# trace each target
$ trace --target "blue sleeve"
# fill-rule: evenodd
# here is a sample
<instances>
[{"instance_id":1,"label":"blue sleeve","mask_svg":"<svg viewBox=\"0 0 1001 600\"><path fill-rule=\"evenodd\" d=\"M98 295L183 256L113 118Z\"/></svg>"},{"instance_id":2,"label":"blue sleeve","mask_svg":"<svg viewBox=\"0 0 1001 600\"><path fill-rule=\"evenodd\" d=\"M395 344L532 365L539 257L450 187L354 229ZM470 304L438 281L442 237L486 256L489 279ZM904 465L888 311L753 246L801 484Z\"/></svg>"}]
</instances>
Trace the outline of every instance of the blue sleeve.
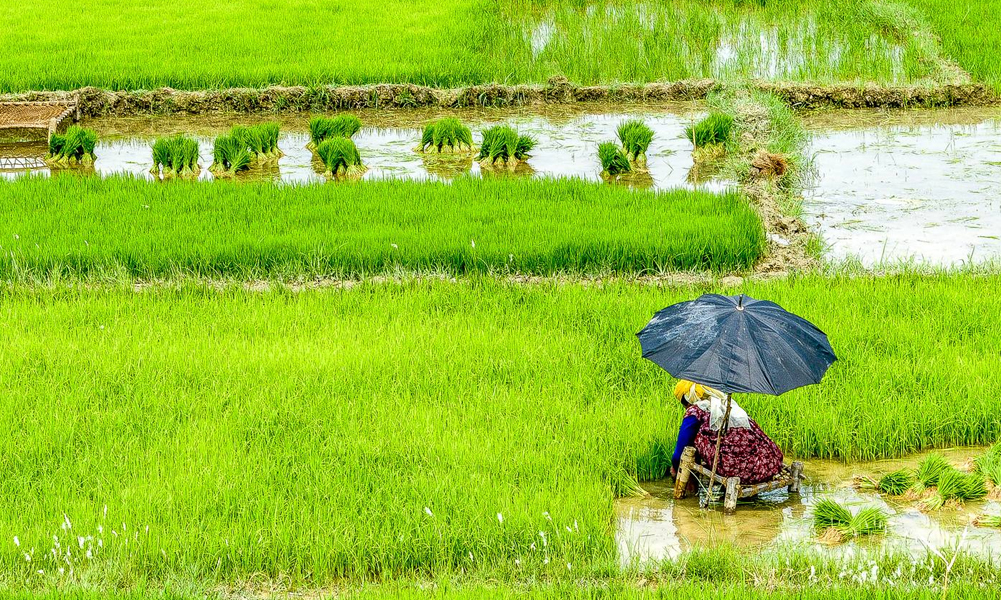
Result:
<instances>
[{"instance_id":1,"label":"blue sleeve","mask_svg":"<svg viewBox=\"0 0 1001 600\"><path fill-rule=\"evenodd\" d=\"M676 469L678 468L683 451L686 446L692 446L700 425L698 418L694 416L689 416L684 418L680 427L676 445L672 459L672 466Z\"/></svg>"}]
</instances>

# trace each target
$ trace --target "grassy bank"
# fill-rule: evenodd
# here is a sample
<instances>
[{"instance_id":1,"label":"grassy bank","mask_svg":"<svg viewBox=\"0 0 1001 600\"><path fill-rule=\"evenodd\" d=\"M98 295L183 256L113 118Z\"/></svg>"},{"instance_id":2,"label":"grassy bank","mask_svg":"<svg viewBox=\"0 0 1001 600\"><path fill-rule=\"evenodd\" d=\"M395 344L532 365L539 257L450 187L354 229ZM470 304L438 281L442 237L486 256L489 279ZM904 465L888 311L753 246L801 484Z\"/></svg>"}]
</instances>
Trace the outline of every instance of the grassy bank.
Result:
<instances>
[{"instance_id":1,"label":"grassy bank","mask_svg":"<svg viewBox=\"0 0 1001 600\"><path fill-rule=\"evenodd\" d=\"M697 292L627 284L522 286L475 279L461 283L364 284L350 290L256 293L189 288L144 290L38 288L4 291L0 305L0 378L9 392L0 401L0 500L0 569L16 580L31 580L39 570L95 571L104 582L154 581L176 575L212 581L246 578L253 574L318 585L343 575L472 572L602 574L615 567L611 499L628 471L646 479L664 474L680 413L670 395L674 381L640 357L634 335L657 309ZM744 292L776 301L826 329L840 358L822 385L775 398L747 398L741 403L784 448L801 456L877 457L899 455L926 447L993 442L1001 433L997 412L1001 310L994 298L998 276L900 277L884 279L810 278L751 285ZM53 537L72 552L71 563L48 559Z\"/></svg>"},{"instance_id":2,"label":"grassy bank","mask_svg":"<svg viewBox=\"0 0 1001 600\"><path fill-rule=\"evenodd\" d=\"M992 84L996 88L1001 88L1001 66L997 59L1001 51L1001 3L997 0L979 0L975 2L951 2L947 0L906 0L909 4L919 9L926 20L931 23L936 34L940 37L943 50L977 80Z\"/></svg>"},{"instance_id":3,"label":"grassy bank","mask_svg":"<svg viewBox=\"0 0 1001 600\"><path fill-rule=\"evenodd\" d=\"M114 89L147 89L162 86L191 89L277 84L310 85L404 82L443 86L473 83L540 83L560 73L580 84L661 81L697 77L835 82L907 83L937 80L940 49L925 24L904 4L891 0L791 0L780 3L732 0L625 3L617 1L455 0L375 3L370 0L343 6L309 0L247 4L234 3L194 5L180 1L92 0L85 9L68 9L57 0L28 0L0 7L0 90L73 89L88 85Z\"/></svg>"},{"instance_id":4,"label":"grassy bank","mask_svg":"<svg viewBox=\"0 0 1001 600\"><path fill-rule=\"evenodd\" d=\"M578 180L466 179L447 184L393 180L347 185L281 186L224 182L159 184L126 177L107 178L27 178L0 185L1 278L24 280L57 275L83 276L122 273L145 278L181 273L249 278L345 276L402 271L454 273L491 272L537 274L623 272L656 272L679 269L739 270L749 268L764 249L764 230L754 210L738 195L688 191L642 192Z\"/></svg>"}]
</instances>

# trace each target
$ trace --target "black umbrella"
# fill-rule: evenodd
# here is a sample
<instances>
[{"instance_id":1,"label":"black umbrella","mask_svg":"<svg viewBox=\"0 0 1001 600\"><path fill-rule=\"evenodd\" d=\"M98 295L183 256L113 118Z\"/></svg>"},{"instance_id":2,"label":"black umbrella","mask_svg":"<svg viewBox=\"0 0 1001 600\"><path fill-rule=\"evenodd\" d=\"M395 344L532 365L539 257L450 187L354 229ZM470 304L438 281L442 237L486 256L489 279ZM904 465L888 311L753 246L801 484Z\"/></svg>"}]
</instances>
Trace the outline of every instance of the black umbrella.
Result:
<instances>
[{"instance_id":1,"label":"black umbrella","mask_svg":"<svg viewBox=\"0 0 1001 600\"><path fill-rule=\"evenodd\" d=\"M726 393L757 393L775 395L803 386L818 383L836 358L825 334L810 322L786 311L773 302L753 299L744 295L732 296L705 294L697 299L672 305L658 312L642 331L637 334L645 357L680 379L686 379L710 386Z\"/></svg>"},{"instance_id":2,"label":"black umbrella","mask_svg":"<svg viewBox=\"0 0 1001 600\"><path fill-rule=\"evenodd\" d=\"M777 395L802 386L818 383L836 358L825 334L814 325L769 301L756 300L743 295L733 296L706 294L697 299L672 305L658 312L638 335L644 357L659 365L673 376L707 385L726 393L726 411L717 438L710 479L710 495L714 483L722 437L730 412L730 394L739 392Z\"/></svg>"}]
</instances>

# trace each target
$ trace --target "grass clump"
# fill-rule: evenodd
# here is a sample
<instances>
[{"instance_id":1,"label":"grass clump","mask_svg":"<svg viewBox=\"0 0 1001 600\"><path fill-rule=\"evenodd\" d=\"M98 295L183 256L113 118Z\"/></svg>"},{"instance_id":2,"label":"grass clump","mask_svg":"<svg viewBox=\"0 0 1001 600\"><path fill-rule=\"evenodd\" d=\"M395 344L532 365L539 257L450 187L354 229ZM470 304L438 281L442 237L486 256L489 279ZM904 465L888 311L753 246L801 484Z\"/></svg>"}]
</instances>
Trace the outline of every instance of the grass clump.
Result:
<instances>
[{"instance_id":1,"label":"grass clump","mask_svg":"<svg viewBox=\"0 0 1001 600\"><path fill-rule=\"evenodd\" d=\"M941 475L954 469L946 459L937 453L932 453L925 458L919 465L916 471L915 476L916 480L913 488L916 492L920 493L929 488L937 486Z\"/></svg>"},{"instance_id":2,"label":"grass clump","mask_svg":"<svg viewBox=\"0 0 1001 600\"><path fill-rule=\"evenodd\" d=\"M455 118L442 118L425 126L422 135L421 143L417 150L421 152L428 152L452 154L461 153L471 153L473 149L473 140L471 130Z\"/></svg>"},{"instance_id":3,"label":"grass clump","mask_svg":"<svg viewBox=\"0 0 1001 600\"><path fill-rule=\"evenodd\" d=\"M617 135L622 145L622 149L627 159L639 169L645 169L647 162L646 153L653 139L654 131L641 120L629 120L620 124L617 129Z\"/></svg>"},{"instance_id":4,"label":"grass clump","mask_svg":"<svg viewBox=\"0 0 1001 600\"><path fill-rule=\"evenodd\" d=\"M633 170L630 162L623 150L613 142L605 142L598 145L598 155L602 168L602 174L607 177L613 177L631 172Z\"/></svg>"},{"instance_id":5,"label":"grass clump","mask_svg":"<svg viewBox=\"0 0 1001 600\"><path fill-rule=\"evenodd\" d=\"M685 137L697 148L714 145L725 145L731 138L734 126L734 117L722 112L714 112L697 123L685 128Z\"/></svg>"},{"instance_id":6,"label":"grass clump","mask_svg":"<svg viewBox=\"0 0 1001 600\"><path fill-rule=\"evenodd\" d=\"M910 470L906 469L901 469L884 475L878 480L868 477L863 477L858 480L859 487L863 489L873 490L893 496L901 496L908 492L913 486L916 480L914 473Z\"/></svg>"},{"instance_id":7,"label":"grass clump","mask_svg":"<svg viewBox=\"0 0 1001 600\"><path fill-rule=\"evenodd\" d=\"M824 499L817 503L814 509L814 529L821 534L822 540L834 543L838 543L847 539L885 532L887 524L887 517L880 509L873 507L864 508L854 515L847 508L835 501L828 499Z\"/></svg>"},{"instance_id":8,"label":"grass clump","mask_svg":"<svg viewBox=\"0 0 1001 600\"><path fill-rule=\"evenodd\" d=\"M209 169L215 176L233 175L238 172L248 170L253 159L248 146L235 136L231 135L223 135L217 137L214 143L213 156L213 162Z\"/></svg>"},{"instance_id":9,"label":"grass clump","mask_svg":"<svg viewBox=\"0 0 1001 600\"><path fill-rule=\"evenodd\" d=\"M92 164L96 158L94 152L97 141L97 133L93 130L83 128L75 125L70 127L65 134L51 134L49 141L49 150L45 160L48 164L59 165L73 165L77 164L86 165Z\"/></svg>"},{"instance_id":10,"label":"grass clump","mask_svg":"<svg viewBox=\"0 0 1001 600\"><path fill-rule=\"evenodd\" d=\"M921 507L927 510L936 510L942 507L949 501L960 503L967 501L980 499L986 496L987 492L983 477L977 473L965 473L950 467L939 475L935 492L925 499Z\"/></svg>"},{"instance_id":11,"label":"grass clump","mask_svg":"<svg viewBox=\"0 0 1001 600\"><path fill-rule=\"evenodd\" d=\"M334 137L321 142L316 150L326 169L324 174L329 177L355 177L360 176L364 173L365 169L361 162L360 155L353 141L343 137Z\"/></svg>"},{"instance_id":12,"label":"grass clump","mask_svg":"<svg viewBox=\"0 0 1001 600\"><path fill-rule=\"evenodd\" d=\"M185 178L197 177L200 171L199 161L199 143L192 138L180 134L172 137L158 138L152 146L153 167L150 172L155 176L160 176L164 178L178 177Z\"/></svg>"},{"instance_id":13,"label":"grass clump","mask_svg":"<svg viewBox=\"0 0 1001 600\"><path fill-rule=\"evenodd\" d=\"M529 157L529 152L534 148L536 141L532 137L525 135L519 135L515 129L506 125L498 125L489 128L484 131L478 159L481 165L489 167L499 164L507 166L512 168Z\"/></svg>"},{"instance_id":14,"label":"grass clump","mask_svg":"<svg viewBox=\"0 0 1001 600\"><path fill-rule=\"evenodd\" d=\"M334 138L351 138L360 130L362 125L359 118L351 114L342 114L335 117L316 116L311 119L309 124L310 138L307 148L315 151L323 141Z\"/></svg>"}]
</instances>

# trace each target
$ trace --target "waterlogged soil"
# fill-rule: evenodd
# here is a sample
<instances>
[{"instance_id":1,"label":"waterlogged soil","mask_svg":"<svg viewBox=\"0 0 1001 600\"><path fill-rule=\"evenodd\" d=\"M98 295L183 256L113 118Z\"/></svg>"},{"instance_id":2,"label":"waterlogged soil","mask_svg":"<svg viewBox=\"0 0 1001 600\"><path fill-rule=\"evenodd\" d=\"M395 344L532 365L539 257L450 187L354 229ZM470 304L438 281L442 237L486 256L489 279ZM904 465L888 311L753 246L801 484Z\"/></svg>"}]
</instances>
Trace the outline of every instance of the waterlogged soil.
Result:
<instances>
[{"instance_id":1,"label":"waterlogged soil","mask_svg":"<svg viewBox=\"0 0 1001 600\"><path fill-rule=\"evenodd\" d=\"M1001 557L1001 529L975 527L971 522L979 513L1001 513L1001 504L989 501L971 502L959 507L949 507L925 514L912 503L899 502L876 493L856 490L851 483L854 475L878 475L906 467L915 467L927 453L905 458L847 465L829 460L805 460L805 479L800 494L790 494L783 490L762 494L755 501L741 501L735 514L724 516L720 510L705 510L699 507L699 499L691 497L678 501L673 500L673 480L643 483L648 497L618 499L616 540L624 566L674 558L691 549L727 545L756 549L808 548L838 556L870 551L893 550L924 556L929 549L954 548L961 542L965 551L990 558ZM822 498L832 498L853 509L868 506L879 507L889 515L887 533L837 545L822 544L812 526L812 506ZM982 452L983 448L956 448L937 451L958 467Z\"/></svg>"},{"instance_id":2,"label":"waterlogged soil","mask_svg":"<svg viewBox=\"0 0 1001 600\"><path fill-rule=\"evenodd\" d=\"M828 111L804 116L804 123L811 132L815 177L805 192L803 218L829 245L829 256L835 260L856 258L869 267L890 263L921 262L944 267L995 260L1001 255L1001 109L962 109L907 111Z\"/></svg>"},{"instance_id":3,"label":"waterlogged soil","mask_svg":"<svg viewBox=\"0 0 1001 600\"><path fill-rule=\"evenodd\" d=\"M532 176L573 177L600 182L601 168L596 153L597 143L615 140L618 123L630 118L642 118L656 133L648 153L648 173L630 175L615 182L636 187L660 189L696 186L688 180L693 163L690 143L683 136L684 129L705 114L695 103L673 103L656 106L578 108L561 106L527 109L473 109L442 112L422 109L353 111L360 117L365 127L353 138L368 169L363 179L399 178L421 180L447 180L467 173L476 176ZM181 133L194 136L199 141L203 181L214 178L207 168L211 164L213 139L236 124L248 124L268 120L258 116L197 116L102 118L85 122L100 135L92 172L97 175L128 174L150 178L151 144L156 137ZM472 129L477 145L484 128L501 123L511 125L538 141L528 161L513 171L505 169L484 169L470 156L460 158L425 155L415 152L425 123L444 116L457 116ZM307 147L309 115L273 117L283 125L279 146L284 155L278 162L255 167L237 176L238 180L270 180L286 183L325 182L322 164ZM39 142L0 147L0 155L28 154L38 160L46 153L45 145ZM46 166L7 170L4 175L11 178L26 172L54 173ZM727 182L711 181L697 184L708 189L726 188Z\"/></svg>"}]
</instances>

